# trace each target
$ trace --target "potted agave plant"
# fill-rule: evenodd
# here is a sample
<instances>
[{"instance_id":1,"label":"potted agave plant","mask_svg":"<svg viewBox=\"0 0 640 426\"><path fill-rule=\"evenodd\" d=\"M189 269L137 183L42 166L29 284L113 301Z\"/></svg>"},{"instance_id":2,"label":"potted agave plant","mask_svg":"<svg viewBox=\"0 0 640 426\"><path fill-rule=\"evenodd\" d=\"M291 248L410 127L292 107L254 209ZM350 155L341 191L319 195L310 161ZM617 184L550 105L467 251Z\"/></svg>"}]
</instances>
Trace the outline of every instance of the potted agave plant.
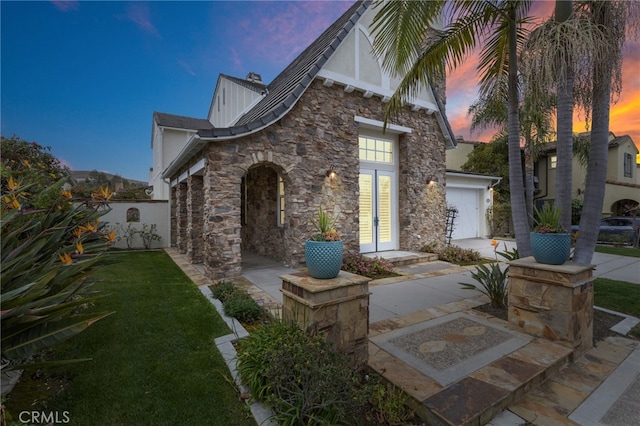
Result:
<instances>
[{"instance_id":1,"label":"potted agave plant","mask_svg":"<svg viewBox=\"0 0 640 426\"><path fill-rule=\"evenodd\" d=\"M316 232L305 243L305 257L306 263L309 273L313 278L322 279L326 279L335 278L339 273L342 266L343 256L343 242L335 228L336 219L325 212L319 207L316 217L311 220Z\"/></svg>"},{"instance_id":2,"label":"potted agave plant","mask_svg":"<svg viewBox=\"0 0 640 426\"><path fill-rule=\"evenodd\" d=\"M543 264L559 265L564 263L569 259L571 244L571 234L562 228L560 224L560 212L558 208L550 204L545 204L540 210L534 206L534 228L530 236L532 253L536 261Z\"/></svg>"}]
</instances>

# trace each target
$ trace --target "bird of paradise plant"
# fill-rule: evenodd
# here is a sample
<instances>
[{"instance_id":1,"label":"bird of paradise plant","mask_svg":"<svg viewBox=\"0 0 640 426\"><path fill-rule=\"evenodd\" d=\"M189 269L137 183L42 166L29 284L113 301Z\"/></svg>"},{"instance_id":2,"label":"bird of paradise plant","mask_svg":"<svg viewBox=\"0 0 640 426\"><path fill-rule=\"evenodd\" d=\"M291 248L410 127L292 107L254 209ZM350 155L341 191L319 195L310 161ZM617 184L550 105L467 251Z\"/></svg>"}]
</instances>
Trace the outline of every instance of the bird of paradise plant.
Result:
<instances>
[{"instance_id":1,"label":"bird of paradise plant","mask_svg":"<svg viewBox=\"0 0 640 426\"><path fill-rule=\"evenodd\" d=\"M33 188L37 188L38 177L23 171L20 183L13 178L11 169L2 163L2 187L3 196L0 202L1 235L0 242L0 287L2 310L0 314L2 371L18 368L31 362L31 356L41 350L57 344L79 333L110 313L84 314L80 308L98 297L89 292L89 282L86 278L102 258L109 246L108 237L102 234L102 225L97 219L106 212L102 205L83 204L61 208L56 205L50 208L19 208L19 198L28 206L32 206ZM60 194L61 181L42 190ZM88 232L82 232L83 226Z\"/></svg>"}]
</instances>

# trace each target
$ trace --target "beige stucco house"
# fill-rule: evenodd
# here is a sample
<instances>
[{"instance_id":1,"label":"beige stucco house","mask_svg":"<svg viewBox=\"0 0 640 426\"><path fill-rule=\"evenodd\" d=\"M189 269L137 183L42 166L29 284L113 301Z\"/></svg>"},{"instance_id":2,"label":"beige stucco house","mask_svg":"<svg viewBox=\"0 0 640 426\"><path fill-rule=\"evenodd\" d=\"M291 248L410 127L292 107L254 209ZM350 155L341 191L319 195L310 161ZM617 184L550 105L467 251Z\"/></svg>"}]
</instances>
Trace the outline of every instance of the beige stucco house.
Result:
<instances>
[{"instance_id":1,"label":"beige stucco house","mask_svg":"<svg viewBox=\"0 0 640 426\"><path fill-rule=\"evenodd\" d=\"M602 217L620 215L624 214L625 206L634 206L640 204L640 168L636 162L636 157L638 153L638 149L629 135L617 136L610 132L609 141L606 184L602 212ZM555 143L551 143L546 150L542 153L535 166L536 185L535 198L537 202L546 201L553 201L555 197L556 164L557 160ZM586 174L586 168L574 157L572 168L572 197L579 199L583 196L585 190Z\"/></svg>"},{"instance_id":2,"label":"beige stucco house","mask_svg":"<svg viewBox=\"0 0 640 426\"><path fill-rule=\"evenodd\" d=\"M337 217L337 226L347 251L366 253L394 250L418 250L428 242L445 242L445 150L456 145L444 112L444 81L436 87L424 87L383 130L384 106L400 81L384 71L379 60L372 56L372 36L369 28L374 15L369 2L357 2L322 34L269 84L264 84L258 74L250 72L244 80L224 75L219 77L207 118L192 118L157 112L153 115L152 141L157 189L165 184L171 207L171 242L194 263L202 263L207 274L215 279L241 274L242 252L251 251L294 266L304 262L304 241L313 233L311 219L320 206Z\"/></svg>"}]
</instances>

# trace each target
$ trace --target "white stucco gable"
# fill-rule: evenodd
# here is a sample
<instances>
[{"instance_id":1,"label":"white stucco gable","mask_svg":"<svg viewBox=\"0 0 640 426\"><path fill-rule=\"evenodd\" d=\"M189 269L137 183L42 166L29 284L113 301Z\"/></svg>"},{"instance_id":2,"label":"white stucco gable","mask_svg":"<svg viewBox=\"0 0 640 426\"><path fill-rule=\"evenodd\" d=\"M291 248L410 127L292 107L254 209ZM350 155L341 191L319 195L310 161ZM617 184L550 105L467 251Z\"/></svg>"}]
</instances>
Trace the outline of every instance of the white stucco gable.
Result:
<instances>
[{"instance_id":1,"label":"white stucco gable","mask_svg":"<svg viewBox=\"0 0 640 426\"><path fill-rule=\"evenodd\" d=\"M376 8L369 8L339 46L336 51L318 73L317 76L325 80L325 85L329 86L335 83L345 86L345 91L357 90L362 91L365 97L378 96L384 101L388 100L399 85L400 79L389 74L382 67L381 61L373 55L373 38L369 29L376 12ZM416 97L408 103L416 110L424 109L430 114L439 110L431 88L427 87L421 89Z\"/></svg>"}]
</instances>

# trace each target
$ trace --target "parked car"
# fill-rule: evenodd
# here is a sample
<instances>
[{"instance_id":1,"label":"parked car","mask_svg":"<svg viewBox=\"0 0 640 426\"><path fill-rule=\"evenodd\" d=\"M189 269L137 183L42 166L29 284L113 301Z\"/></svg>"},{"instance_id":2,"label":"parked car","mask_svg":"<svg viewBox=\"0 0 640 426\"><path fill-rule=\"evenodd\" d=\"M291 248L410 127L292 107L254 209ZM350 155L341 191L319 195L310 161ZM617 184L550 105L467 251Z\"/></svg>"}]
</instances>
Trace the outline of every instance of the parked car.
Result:
<instances>
[{"instance_id":1,"label":"parked car","mask_svg":"<svg viewBox=\"0 0 640 426\"><path fill-rule=\"evenodd\" d=\"M616 216L614 217L606 217L601 220L598 241L602 242L622 244L633 244L636 233L640 231L640 217L632 217ZM577 232L579 227L575 224L572 228L572 232Z\"/></svg>"}]
</instances>

